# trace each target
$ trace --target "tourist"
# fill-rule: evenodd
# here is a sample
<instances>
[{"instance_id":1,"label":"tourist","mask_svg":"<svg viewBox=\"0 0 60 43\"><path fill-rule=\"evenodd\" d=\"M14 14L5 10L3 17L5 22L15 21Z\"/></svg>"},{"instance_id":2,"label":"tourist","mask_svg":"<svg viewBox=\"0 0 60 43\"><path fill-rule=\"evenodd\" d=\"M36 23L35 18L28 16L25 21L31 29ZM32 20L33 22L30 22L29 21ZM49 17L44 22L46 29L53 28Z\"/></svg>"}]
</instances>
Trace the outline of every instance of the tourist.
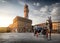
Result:
<instances>
[{"instance_id":1,"label":"tourist","mask_svg":"<svg viewBox=\"0 0 60 43\"><path fill-rule=\"evenodd\" d=\"M42 30L42 34L45 36L43 37L48 39L48 29L46 27Z\"/></svg>"},{"instance_id":2,"label":"tourist","mask_svg":"<svg viewBox=\"0 0 60 43\"><path fill-rule=\"evenodd\" d=\"M37 32L37 26L34 26L33 31L34 29L34 37Z\"/></svg>"},{"instance_id":3,"label":"tourist","mask_svg":"<svg viewBox=\"0 0 60 43\"><path fill-rule=\"evenodd\" d=\"M42 29L40 26L34 26L33 30L34 28L34 37L36 34L37 38L40 33Z\"/></svg>"}]
</instances>

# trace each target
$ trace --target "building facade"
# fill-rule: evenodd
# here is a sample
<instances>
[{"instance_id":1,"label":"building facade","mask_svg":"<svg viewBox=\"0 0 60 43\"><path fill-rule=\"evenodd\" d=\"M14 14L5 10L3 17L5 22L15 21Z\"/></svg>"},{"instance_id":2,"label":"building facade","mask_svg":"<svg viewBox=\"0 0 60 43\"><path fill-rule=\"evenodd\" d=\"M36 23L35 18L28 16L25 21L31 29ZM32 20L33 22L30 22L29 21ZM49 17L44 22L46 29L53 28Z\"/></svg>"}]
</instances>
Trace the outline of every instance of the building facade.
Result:
<instances>
[{"instance_id":1,"label":"building facade","mask_svg":"<svg viewBox=\"0 0 60 43\"><path fill-rule=\"evenodd\" d=\"M60 22L52 22L52 31L55 32L60 32ZM46 27L49 29L49 26L46 26L46 23L42 23L40 24L36 24L39 26L43 28Z\"/></svg>"},{"instance_id":2,"label":"building facade","mask_svg":"<svg viewBox=\"0 0 60 43\"><path fill-rule=\"evenodd\" d=\"M25 4L24 9L24 18L25 18L29 19L28 18L29 9L27 4Z\"/></svg>"},{"instance_id":3,"label":"building facade","mask_svg":"<svg viewBox=\"0 0 60 43\"><path fill-rule=\"evenodd\" d=\"M9 25L9 27L11 30L11 32L31 32L32 30L32 20L28 19L28 15L29 11L28 6L29 5L25 4L24 9L24 17L16 16L13 20L13 24Z\"/></svg>"},{"instance_id":4,"label":"building facade","mask_svg":"<svg viewBox=\"0 0 60 43\"><path fill-rule=\"evenodd\" d=\"M33 21L25 18L19 17L21 16L16 16L13 21L13 24L8 27L11 28L12 33L13 32L30 32L32 28L32 24L31 26L32 22ZM16 31L16 29L17 29L17 30Z\"/></svg>"}]
</instances>

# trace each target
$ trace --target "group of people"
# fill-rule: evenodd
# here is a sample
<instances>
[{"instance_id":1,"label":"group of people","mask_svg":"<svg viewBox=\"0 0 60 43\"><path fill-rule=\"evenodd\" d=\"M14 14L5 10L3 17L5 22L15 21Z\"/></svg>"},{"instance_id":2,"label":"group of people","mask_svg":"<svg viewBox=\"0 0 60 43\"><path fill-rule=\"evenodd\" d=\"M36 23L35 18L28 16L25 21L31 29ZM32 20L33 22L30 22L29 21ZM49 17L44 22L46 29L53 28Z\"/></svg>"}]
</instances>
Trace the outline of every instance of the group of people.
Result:
<instances>
[{"instance_id":1,"label":"group of people","mask_svg":"<svg viewBox=\"0 0 60 43\"><path fill-rule=\"evenodd\" d=\"M34 36L35 36L39 37L37 36L40 35L41 32L47 39L48 37L48 30L45 26L45 28L43 28L39 26L34 26L33 30L34 28Z\"/></svg>"}]
</instances>

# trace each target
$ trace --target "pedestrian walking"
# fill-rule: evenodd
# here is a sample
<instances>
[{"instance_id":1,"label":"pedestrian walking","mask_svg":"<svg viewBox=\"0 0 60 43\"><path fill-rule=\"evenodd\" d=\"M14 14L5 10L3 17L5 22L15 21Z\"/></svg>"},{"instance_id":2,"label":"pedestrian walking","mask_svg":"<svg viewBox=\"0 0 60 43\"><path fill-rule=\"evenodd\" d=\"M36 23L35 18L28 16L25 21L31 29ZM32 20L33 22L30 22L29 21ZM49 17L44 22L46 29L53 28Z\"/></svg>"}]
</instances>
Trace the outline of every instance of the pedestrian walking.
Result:
<instances>
[{"instance_id":1,"label":"pedestrian walking","mask_svg":"<svg viewBox=\"0 0 60 43\"><path fill-rule=\"evenodd\" d=\"M33 31L34 29L34 37L36 35L37 31L37 26L34 26Z\"/></svg>"},{"instance_id":2,"label":"pedestrian walking","mask_svg":"<svg viewBox=\"0 0 60 43\"><path fill-rule=\"evenodd\" d=\"M48 40L48 29L46 29L46 37Z\"/></svg>"},{"instance_id":3,"label":"pedestrian walking","mask_svg":"<svg viewBox=\"0 0 60 43\"><path fill-rule=\"evenodd\" d=\"M48 30L49 29L45 28L42 30L42 34L44 35L44 38L48 39Z\"/></svg>"}]
</instances>

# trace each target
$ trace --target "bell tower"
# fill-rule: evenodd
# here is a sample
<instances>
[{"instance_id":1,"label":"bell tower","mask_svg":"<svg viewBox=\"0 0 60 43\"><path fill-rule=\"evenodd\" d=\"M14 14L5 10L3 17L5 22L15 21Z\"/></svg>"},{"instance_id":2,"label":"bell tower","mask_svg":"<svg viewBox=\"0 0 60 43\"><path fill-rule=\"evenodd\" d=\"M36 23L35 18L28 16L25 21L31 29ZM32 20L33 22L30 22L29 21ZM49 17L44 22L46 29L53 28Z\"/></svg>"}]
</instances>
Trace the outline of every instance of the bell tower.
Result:
<instances>
[{"instance_id":1,"label":"bell tower","mask_svg":"<svg viewBox=\"0 0 60 43\"><path fill-rule=\"evenodd\" d=\"M25 4L24 9L24 18L27 18L28 20L28 15L29 11L28 6L29 5Z\"/></svg>"}]
</instances>

